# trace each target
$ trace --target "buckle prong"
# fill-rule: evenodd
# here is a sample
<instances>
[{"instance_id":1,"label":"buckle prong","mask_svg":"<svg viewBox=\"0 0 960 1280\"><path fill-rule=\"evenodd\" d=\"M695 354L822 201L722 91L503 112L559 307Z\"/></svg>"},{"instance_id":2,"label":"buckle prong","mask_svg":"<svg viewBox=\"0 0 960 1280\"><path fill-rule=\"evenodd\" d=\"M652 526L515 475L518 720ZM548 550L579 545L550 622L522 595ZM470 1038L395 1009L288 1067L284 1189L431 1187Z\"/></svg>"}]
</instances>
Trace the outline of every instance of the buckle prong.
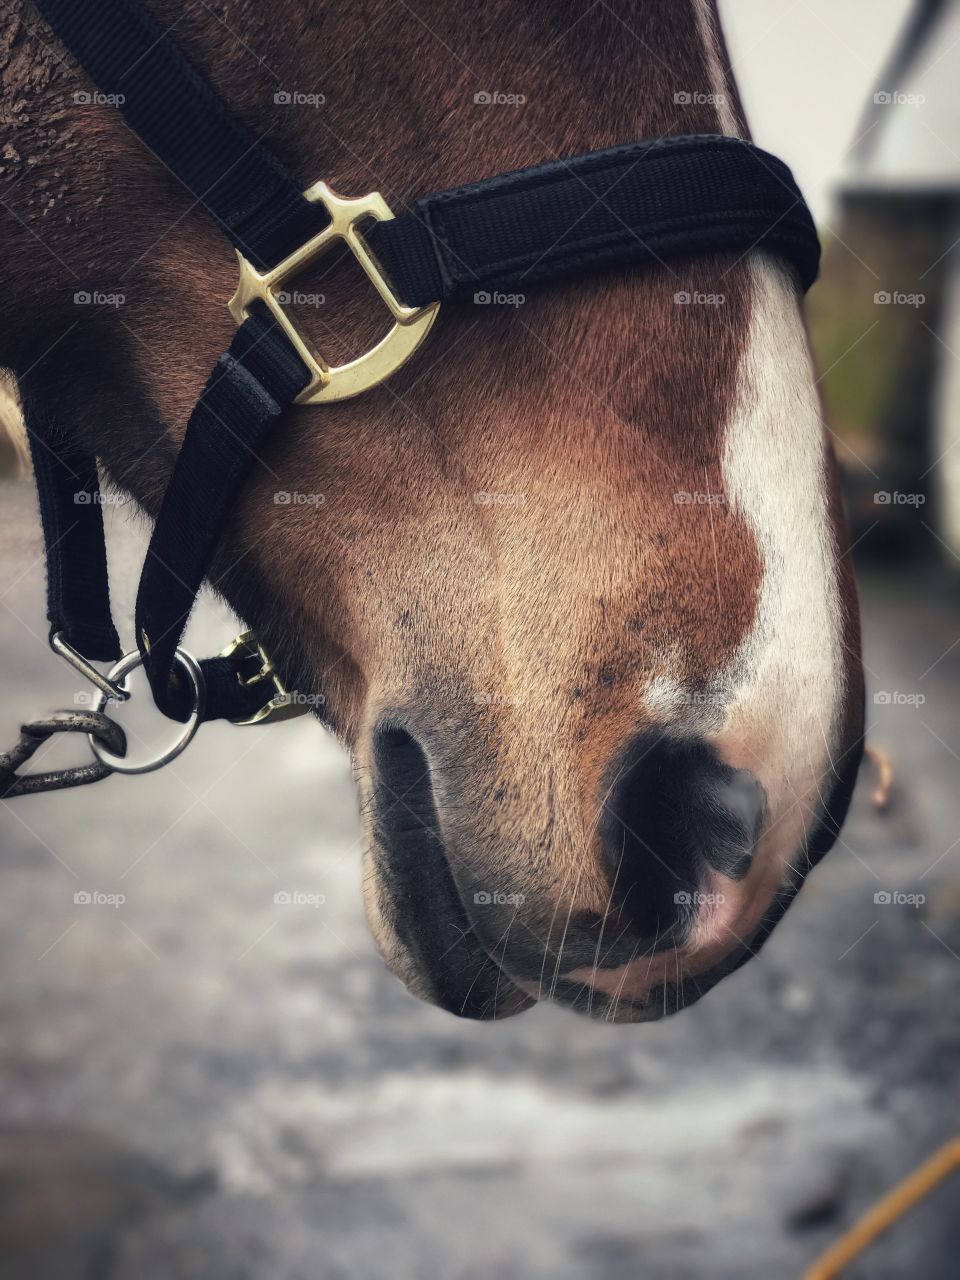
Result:
<instances>
[{"instance_id":1,"label":"buckle prong","mask_svg":"<svg viewBox=\"0 0 960 1280\"><path fill-rule=\"evenodd\" d=\"M322 203L330 218L330 224L268 271L260 272L237 250L240 267L238 286L228 308L239 327L249 316L252 304L259 300L267 306L285 332L311 374L311 380L295 402L314 404L349 398L380 384L405 362L419 346L437 317L439 302L417 308L405 306L395 294L383 272L360 233L357 225L365 219L392 220L394 215L378 191L352 200L335 194L324 182L317 182L303 194L308 201ZM339 366L330 366L296 325L290 312L279 301L280 286L329 250L337 239L345 241L392 316L394 324L380 342L355 359Z\"/></svg>"}]
</instances>

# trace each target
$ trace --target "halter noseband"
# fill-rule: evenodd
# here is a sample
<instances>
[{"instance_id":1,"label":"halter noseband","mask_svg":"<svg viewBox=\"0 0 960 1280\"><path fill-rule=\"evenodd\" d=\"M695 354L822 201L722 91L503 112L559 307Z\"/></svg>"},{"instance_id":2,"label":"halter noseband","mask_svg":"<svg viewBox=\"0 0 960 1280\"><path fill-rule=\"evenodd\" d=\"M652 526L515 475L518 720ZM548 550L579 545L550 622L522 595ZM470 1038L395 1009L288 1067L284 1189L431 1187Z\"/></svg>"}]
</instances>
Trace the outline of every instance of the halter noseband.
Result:
<instances>
[{"instance_id":1,"label":"halter noseband","mask_svg":"<svg viewBox=\"0 0 960 1280\"><path fill-rule=\"evenodd\" d=\"M51 645L100 688L99 715L109 700L126 697L121 679L141 661L160 711L187 724L181 739L153 768L183 748L199 722L217 717L250 724L302 711L252 634L246 633L220 656L198 664L178 647L186 621L211 562L220 533L264 440L291 403L320 404L356 395L381 383L413 354L434 324L441 303L459 303L603 268L647 263L678 255L766 248L793 263L805 291L817 276L820 249L812 218L786 164L742 139L709 135L657 138L554 161L421 197L396 217L379 193L346 200L320 181L305 190L241 124L136 0L36 0L42 15L131 127L214 220L238 251L239 286L228 304L238 331L212 372L191 416L150 541L136 603L136 651L123 657L111 613L96 461L69 441L50 447L51 425L26 395L25 408L46 544ZM341 367L328 365L280 302L281 287L337 242L345 243L375 286L394 323L375 347ZM107 730L90 735L102 772L131 770ZM0 756L0 792L11 795L39 789L13 777ZM107 678L91 666L91 660L116 663ZM61 786L94 779L61 776Z\"/></svg>"}]
</instances>

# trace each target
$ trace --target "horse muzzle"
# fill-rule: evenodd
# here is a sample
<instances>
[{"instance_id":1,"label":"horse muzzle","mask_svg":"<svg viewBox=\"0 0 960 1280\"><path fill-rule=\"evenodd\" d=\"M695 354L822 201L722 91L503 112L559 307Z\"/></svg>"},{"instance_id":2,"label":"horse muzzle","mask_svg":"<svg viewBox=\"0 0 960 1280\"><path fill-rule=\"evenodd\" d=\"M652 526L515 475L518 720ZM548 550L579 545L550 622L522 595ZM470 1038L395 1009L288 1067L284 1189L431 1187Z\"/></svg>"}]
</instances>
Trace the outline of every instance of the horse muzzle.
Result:
<instances>
[{"instance_id":1,"label":"horse muzzle","mask_svg":"<svg viewBox=\"0 0 960 1280\"><path fill-rule=\"evenodd\" d=\"M619 754L605 778L600 802L574 802L574 779L548 787L504 784L467 761L447 771L438 753L401 728L391 727L375 735L369 793L365 798L367 906L373 932L388 964L415 994L460 1016L495 1019L519 1012L542 999L556 1002L603 1021L650 1021L688 1006L755 953L791 901L803 877L791 869L798 850L783 850L769 826L765 790L751 772L724 765L706 742L676 741L652 731L639 735Z\"/></svg>"}]
</instances>

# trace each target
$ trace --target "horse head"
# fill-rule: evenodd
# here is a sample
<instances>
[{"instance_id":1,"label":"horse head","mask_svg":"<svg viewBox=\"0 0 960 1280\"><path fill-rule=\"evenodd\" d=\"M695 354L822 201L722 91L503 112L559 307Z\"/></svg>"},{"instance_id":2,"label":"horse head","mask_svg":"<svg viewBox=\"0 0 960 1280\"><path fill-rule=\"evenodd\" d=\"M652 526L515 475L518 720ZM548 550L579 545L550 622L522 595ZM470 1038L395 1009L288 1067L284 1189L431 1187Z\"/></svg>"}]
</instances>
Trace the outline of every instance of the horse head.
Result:
<instances>
[{"instance_id":1,"label":"horse head","mask_svg":"<svg viewBox=\"0 0 960 1280\"><path fill-rule=\"evenodd\" d=\"M500 1017L547 998L609 1020L644 1021L688 1004L754 953L839 829L859 763L863 709L857 610L834 466L791 269L763 252L717 252L516 295L491 295L441 317L425 350L387 384L355 401L291 409L259 462L218 554L214 582L263 638L291 685L324 694L323 716L353 753L364 823L365 896L371 927L387 963L415 993L461 1015ZM207 6L150 5L258 137L265 134L297 173L327 175L338 190L413 193L637 137L746 132L713 3L692 0L574 9L558 0L521 11L501 0L473 7L364 0L326 19L304 0L232 9L229 28ZM91 444L115 481L155 515L183 427L211 362L228 341L235 266L222 241L114 115L72 101L83 80L24 1L3 92L37 103L3 179L11 270L26 301L0 355L17 372L24 394ZM335 355L363 343L372 312L333 274L302 288L319 340ZM69 297L79 278L125 298L79 319Z\"/></svg>"}]
</instances>

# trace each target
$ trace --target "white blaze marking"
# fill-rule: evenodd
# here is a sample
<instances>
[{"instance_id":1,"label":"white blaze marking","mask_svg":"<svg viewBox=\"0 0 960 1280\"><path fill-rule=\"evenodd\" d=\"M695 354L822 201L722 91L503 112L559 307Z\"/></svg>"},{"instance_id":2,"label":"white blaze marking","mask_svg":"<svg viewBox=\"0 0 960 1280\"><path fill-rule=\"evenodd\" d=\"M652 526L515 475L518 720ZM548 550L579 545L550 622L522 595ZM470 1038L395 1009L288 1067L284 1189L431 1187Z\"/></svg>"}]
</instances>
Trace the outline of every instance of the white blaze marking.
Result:
<instances>
[{"instance_id":1,"label":"white blaze marking","mask_svg":"<svg viewBox=\"0 0 960 1280\"><path fill-rule=\"evenodd\" d=\"M843 685L841 602L826 487L823 427L813 368L793 282L785 266L756 251L746 259L751 275L751 313L748 343L740 368L735 408L726 427L722 463L728 510L744 519L756 538L763 569L755 621L726 670L716 674L717 697L704 708L689 706L689 697L666 674L652 681L645 694L645 705L675 729L697 730L712 741L724 762L753 772L767 792L768 822L749 876L737 885L717 875L708 887L723 893L723 908L702 915L679 959L671 953L647 957L617 970L579 970L565 976L635 1000L674 976L677 965L685 973L706 972L755 929L799 853L832 782L829 769L836 754ZM719 126L726 135L738 136L729 85L723 69L710 0L695 0L694 11L705 50L711 89L716 96Z\"/></svg>"},{"instance_id":2,"label":"white blaze marking","mask_svg":"<svg viewBox=\"0 0 960 1280\"><path fill-rule=\"evenodd\" d=\"M725 72L720 54L719 35L715 24L711 0L695 0L694 7L695 22L704 48L710 87L709 92L714 96L718 119L718 131L726 136L736 137L740 136L734 113L729 79Z\"/></svg>"},{"instance_id":3,"label":"white blaze marking","mask_svg":"<svg viewBox=\"0 0 960 1280\"><path fill-rule=\"evenodd\" d=\"M728 510L745 520L757 542L762 568L755 621L727 668L715 677L721 708L717 724L708 729L703 712L687 706L677 686L666 676L653 680L646 693L647 707L661 712L672 729L698 727L725 763L753 772L767 793L768 821L749 874L737 884L715 873L702 889L721 895L718 909L700 914L689 943L679 951L647 956L617 969L597 970L585 966L564 975L614 996L637 1000L678 974L706 973L755 931L802 849L804 838L831 786L830 764L836 753L843 686L841 602L826 490L823 427L812 366L792 282L784 266L756 252L748 260L752 281L750 332L739 372L736 402L725 432L722 465Z\"/></svg>"},{"instance_id":4,"label":"white blaze marking","mask_svg":"<svg viewBox=\"0 0 960 1280\"><path fill-rule=\"evenodd\" d=\"M722 465L729 506L746 520L757 540L763 571L755 622L721 681L735 689L717 745L724 760L755 772L767 792L776 845L792 858L805 827L809 826L837 743L836 720L843 688L841 606L826 491L823 429L813 370L792 284L784 267L761 255L751 255L753 291L750 340L741 367L737 403L726 432Z\"/></svg>"}]
</instances>

